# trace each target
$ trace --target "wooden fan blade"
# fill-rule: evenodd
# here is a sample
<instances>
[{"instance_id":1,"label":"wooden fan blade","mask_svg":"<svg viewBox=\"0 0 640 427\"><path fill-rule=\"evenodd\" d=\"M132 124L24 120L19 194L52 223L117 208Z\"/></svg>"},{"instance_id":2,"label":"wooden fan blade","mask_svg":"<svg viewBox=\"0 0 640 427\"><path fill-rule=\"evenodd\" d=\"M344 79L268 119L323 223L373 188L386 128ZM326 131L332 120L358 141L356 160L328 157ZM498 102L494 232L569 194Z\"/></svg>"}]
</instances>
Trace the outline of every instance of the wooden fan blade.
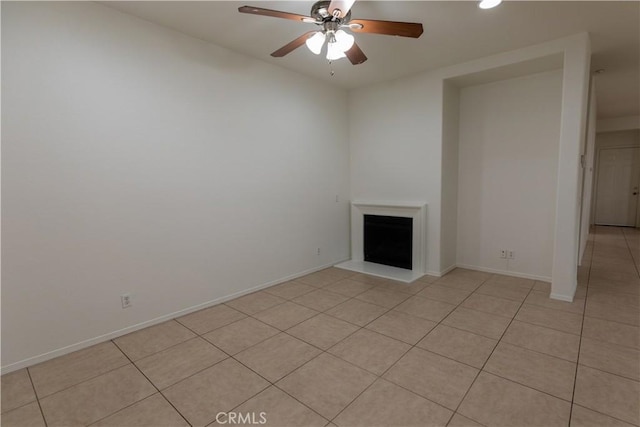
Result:
<instances>
[{"instance_id":1,"label":"wooden fan blade","mask_svg":"<svg viewBox=\"0 0 640 427\"><path fill-rule=\"evenodd\" d=\"M257 7L247 6L243 6L238 9L239 12L257 15L274 17L298 21L304 21L311 22L316 21L312 18L307 16L274 10L266 9Z\"/></svg>"},{"instance_id":2,"label":"wooden fan blade","mask_svg":"<svg viewBox=\"0 0 640 427\"><path fill-rule=\"evenodd\" d=\"M369 20L355 19L350 21L349 22L350 30L356 33L370 33L417 38L423 33L423 28L422 24L418 23L399 22L391 21ZM357 25L362 25L362 27L358 29Z\"/></svg>"},{"instance_id":3,"label":"wooden fan blade","mask_svg":"<svg viewBox=\"0 0 640 427\"><path fill-rule=\"evenodd\" d=\"M306 33L295 39L291 42L272 53L271 52L271 56L276 57L282 57L286 55L304 44L308 38L317 31L310 31Z\"/></svg>"},{"instance_id":4,"label":"wooden fan blade","mask_svg":"<svg viewBox=\"0 0 640 427\"><path fill-rule=\"evenodd\" d=\"M354 4L355 0L332 0L329 6L328 10L331 15L333 15L334 10L339 10L340 12L339 18L343 18L349 11Z\"/></svg>"},{"instance_id":5,"label":"wooden fan blade","mask_svg":"<svg viewBox=\"0 0 640 427\"><path fill-rule=\"evenodd\" d=\"M367 57L355 42L352 47L344 53L353 65L357 65L362 63L366 61Z\"/></svg>"}]
</instances>

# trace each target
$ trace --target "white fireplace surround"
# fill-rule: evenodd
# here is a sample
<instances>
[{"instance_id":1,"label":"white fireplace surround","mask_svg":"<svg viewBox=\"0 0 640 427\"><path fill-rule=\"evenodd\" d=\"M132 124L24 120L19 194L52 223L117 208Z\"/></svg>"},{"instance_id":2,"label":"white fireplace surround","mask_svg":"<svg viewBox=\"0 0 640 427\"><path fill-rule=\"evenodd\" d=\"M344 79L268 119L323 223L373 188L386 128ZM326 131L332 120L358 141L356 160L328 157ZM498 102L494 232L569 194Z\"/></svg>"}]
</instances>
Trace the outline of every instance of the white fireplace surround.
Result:
<instances>
[{"instance_id":1,"label":"white fireplace surround","mask_svg":"<svg viewBox=\"0 0 640 427\"><path fill-rule=\"evenodd\" d=\"M368 201L354 201L351 205L351 260L337 265L340 268L405 282L412 282L425 274L425 256L426 240L425 236L426 224L426 210L427 204L423 202L390 202ZM412 250L412 270L393 267L364 261L364 215L374 215L413 218Z\"/></svg>"}]
</instances>

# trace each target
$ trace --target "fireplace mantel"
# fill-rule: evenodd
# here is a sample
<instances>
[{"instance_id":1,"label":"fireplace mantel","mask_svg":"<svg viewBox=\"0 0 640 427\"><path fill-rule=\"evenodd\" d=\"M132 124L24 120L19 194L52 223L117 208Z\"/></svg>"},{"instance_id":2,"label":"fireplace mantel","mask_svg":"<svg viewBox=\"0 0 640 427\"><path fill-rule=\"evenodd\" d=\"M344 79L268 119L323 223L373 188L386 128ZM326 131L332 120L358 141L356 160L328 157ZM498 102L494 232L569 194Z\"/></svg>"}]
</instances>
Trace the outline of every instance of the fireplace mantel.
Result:
<instances>
[{"instance_id":1,"label":"fireplace mantel","mask_svg":"<svg viewBox=\"0 0 640 427\"><path fill-rule=\"evenodd\" d=\"M391 208L412 209L421 209L427 206L425 202L397 202L375 201L352 201L352 206Z\"/></svg>"},{"instance_id":2,"label":"fireplace mantel","mask_svg":"<svg viewBox=\"0 0 640 427\"><path fill-rule=\"evenodd\" d=\"M412 282L425 274L426 242L425 234L426 228L426 202L402 202L359 200L351 202L351 260L337 265L341 268L405 282ZM375 215L413 218L412 254L412 270L408 270L364 261L363 236L364 215Z\"/></svg>"}]
</instances>

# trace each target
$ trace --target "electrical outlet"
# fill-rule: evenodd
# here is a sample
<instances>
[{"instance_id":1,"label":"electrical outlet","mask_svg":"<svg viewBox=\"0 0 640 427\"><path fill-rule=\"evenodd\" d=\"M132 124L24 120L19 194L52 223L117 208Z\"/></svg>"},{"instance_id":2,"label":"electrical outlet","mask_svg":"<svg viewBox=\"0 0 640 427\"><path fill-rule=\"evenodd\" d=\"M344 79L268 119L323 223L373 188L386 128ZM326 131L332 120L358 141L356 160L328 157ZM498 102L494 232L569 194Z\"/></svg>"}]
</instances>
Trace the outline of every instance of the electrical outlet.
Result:
<instances>
[{"instance_id":1,"label":"electrical outlet","mask_svg":"<svg viewBox=\"0 0 640 427\"><path fill-rule=\"evenodd\" d=\"M507 253L507 259L515 259L515 252L511 250L508 250Z\"/></svg>"},{"instance_id":2,"label":"electrical outlet","mask_svg":"<svg viewBox=\"0 0 640 427\"><path fill-rule=\"evenodd\" d=\"M500 252L500 258L505 259L507 258L507 250L503 249L501 249Z\"/></svg>"},{"instance_id":3,"label":"electrical outlet","mask_svg":"<svg viewBox=\"0 0 640 427\"><path fill-rule=\"evenodd\" d=\"M321 253L321 249L319 248L317 248L317 255L320 255Z\"/></svg>"},{"instance_id":4,"label":"electrical outlet","mask_svg":"<svg viewBox=\"0 0 640 427\"><path fill-rule=\"evenodd\" d=\"M339 201L339 195L336 195L335 200L336 203L340 202Z\"/></svg>"},{"instance_id":5,"label":"electrical outlet","mask_svg":"<svg viewBox=\"0 0 640 427\"><path fill-rule=\"evenodd\" d=\"M123 294L121 296L122 309L128 308L132 306L132 302L131 295L129 294Z\"/></svg>"}]
</instances>

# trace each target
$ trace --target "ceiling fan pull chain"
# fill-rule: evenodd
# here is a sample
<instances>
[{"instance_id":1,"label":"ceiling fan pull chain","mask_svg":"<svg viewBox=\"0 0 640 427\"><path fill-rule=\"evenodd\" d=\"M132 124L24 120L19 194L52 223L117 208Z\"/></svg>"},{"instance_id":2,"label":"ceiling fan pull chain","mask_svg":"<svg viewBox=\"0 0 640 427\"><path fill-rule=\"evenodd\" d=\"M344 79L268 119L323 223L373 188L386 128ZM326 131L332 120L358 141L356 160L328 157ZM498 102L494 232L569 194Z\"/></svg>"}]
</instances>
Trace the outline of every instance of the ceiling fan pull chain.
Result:
<instances>
[{"instance_id":1,"label":"ceiling fan pull chain","mask_svg":"<svg viewBox=\"0 0 640 427\"><path fill-rule=\"evenodd\" d=\"M330 59L328 62L330 69L330 76L332 76L333 77L335 73L332 65L332 61Z\"/></svg>"}]
</instances>

